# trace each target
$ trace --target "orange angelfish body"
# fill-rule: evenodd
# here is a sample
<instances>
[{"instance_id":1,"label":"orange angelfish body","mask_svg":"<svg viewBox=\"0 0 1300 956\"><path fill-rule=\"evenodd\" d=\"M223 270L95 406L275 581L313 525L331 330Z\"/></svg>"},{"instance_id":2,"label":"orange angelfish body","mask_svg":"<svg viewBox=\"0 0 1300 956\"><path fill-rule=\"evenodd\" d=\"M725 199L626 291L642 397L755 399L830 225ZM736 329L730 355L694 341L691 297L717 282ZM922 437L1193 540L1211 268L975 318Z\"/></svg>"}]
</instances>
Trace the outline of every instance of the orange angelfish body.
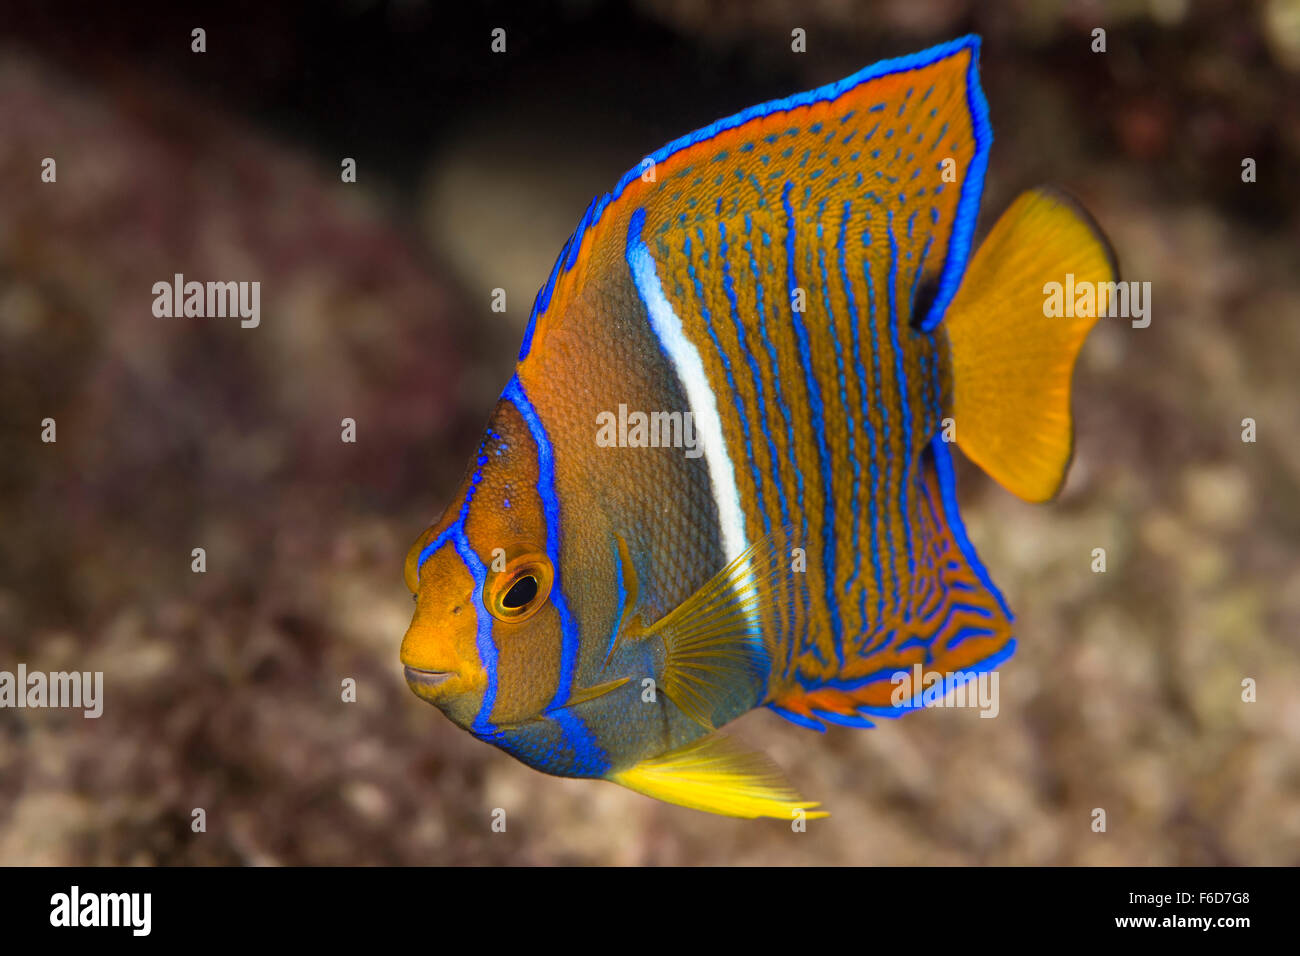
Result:
<instances>
[{"instance_id":1,"label":"orange angelfish body","mask_svg":"<svg viewBox=\"0 0 1300 956\"><path fill-rule=\"evenodd\" d=\"M669 144L591 204L537 299L517 364L454 502L411 548L404 573L418 605L400 652L410 687L466 730L546 774L607 779L663 800L735 817L816 815L769 760L718 731L723 724L760 705L814 730L829 722L865 727L932 702L919 693L898 699L899 676L919 668L963 681L997 667L1013 653L1012 615L967 538L956 504L950 438L1006 488L1033 502L1055 495L1071 458L1070 376L1093 317L1045 318L1042 288L1052 280L1113 281L1115 262L1093 222L1063 195L1041 188L1020 196L970 255L992 134L978 77L978 38L968 37L910 56L882 62L833 85L752 108Z\"/></svg>"}]
</instances>

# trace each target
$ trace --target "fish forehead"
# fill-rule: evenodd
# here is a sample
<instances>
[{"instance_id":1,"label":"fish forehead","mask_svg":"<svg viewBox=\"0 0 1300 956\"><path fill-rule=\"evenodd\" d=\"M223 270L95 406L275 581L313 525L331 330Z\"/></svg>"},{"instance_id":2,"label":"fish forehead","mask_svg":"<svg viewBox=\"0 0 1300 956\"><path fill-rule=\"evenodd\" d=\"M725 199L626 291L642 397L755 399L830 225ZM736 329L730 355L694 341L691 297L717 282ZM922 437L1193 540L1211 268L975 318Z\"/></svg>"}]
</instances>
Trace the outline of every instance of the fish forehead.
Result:
<instances>
[{"instance_id":1,"label":"fish forehead","mask_svg":"<svg viewBox=\"0 0 1300 956\"><path fill-rule=\"evenodd\" d=\"M409 665L432 670L450 669L457 661L477 703L471 710L468 693L451 698L443 709L456 721L482 737L494 733L497 710L510 708L521 697L520 676L532 683L547 680L546 660L533 661L526 668L502 651L501 640L511 630L497 622L482 602L490 567L502 557L547 550L548 532L540 483L542 453L526 420L514 402L505 397L498 404L471 461L455 501L412 549L417 598L416 614L404 645Z\"/></svg>"},{"instance_id":2,"label":"fish forehead","mask_svg":"<svg viewBox=\"0 0 1300 956\"><path fill-rule=\"evenodd\" d=\"M463 521L454 521L428 540L417 544L422 577L416 596L416 611L403 639L401 657L405 666L421 670L456 673L455 691L436 702L452 721L468 728L476 722L493 682L494 655L485 625L480 594L482 568L465 541Z\"/></svg>"}]
</instances>

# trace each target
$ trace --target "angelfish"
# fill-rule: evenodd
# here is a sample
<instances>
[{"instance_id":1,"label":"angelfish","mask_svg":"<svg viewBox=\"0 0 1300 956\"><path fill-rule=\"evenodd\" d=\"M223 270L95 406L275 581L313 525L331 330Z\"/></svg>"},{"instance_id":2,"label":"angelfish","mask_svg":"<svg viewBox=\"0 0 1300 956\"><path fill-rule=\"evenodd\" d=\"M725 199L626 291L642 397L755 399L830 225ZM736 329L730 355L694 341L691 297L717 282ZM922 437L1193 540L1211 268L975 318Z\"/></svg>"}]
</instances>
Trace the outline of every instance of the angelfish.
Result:
<instances>
[{"instance_id":1,"label":"angelfish","mask_svg":"<svg viewBox=\"0 0 1300 956\"><path fill-rule=\"evenodd\" d=\"M400 650L409 687L470 733L546 774L609 780L667 802L739 817L820 815L770 760L717 729L759 705L807 727L861 726L912 711L917 699L897 700L895 677L915 668L965 679L997 667L1013 653L1012 615L969 542L956 504L951 443L1007 489L1029 502L1053 498L1073 452L1069 379L1093 316L1045 317L1043 291L1048 282L1116 280L1115 258L1093 220L1062 193L1039 187L1016 198L970 254L992 136L978 74L979 38L972 36L869 67L830 86L749 108L660 148L589 206L536 299L517 362L453 504L414 542L404 577L418 604ZM596 441L599 424L622 405L649 414L690 414L702 455L660 443Z\"/></svg>"}]
</instances>

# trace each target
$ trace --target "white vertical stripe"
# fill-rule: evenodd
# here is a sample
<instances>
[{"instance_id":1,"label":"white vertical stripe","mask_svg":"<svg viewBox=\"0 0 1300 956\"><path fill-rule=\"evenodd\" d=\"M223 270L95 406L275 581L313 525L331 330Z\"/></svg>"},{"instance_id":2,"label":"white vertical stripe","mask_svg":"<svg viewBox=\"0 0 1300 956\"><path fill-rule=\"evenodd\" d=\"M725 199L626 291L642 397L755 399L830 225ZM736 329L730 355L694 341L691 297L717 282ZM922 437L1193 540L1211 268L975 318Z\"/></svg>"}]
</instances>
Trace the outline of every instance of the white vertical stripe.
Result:
<instances>
[{"instance_id":1,"label":"white vertical stripe","mask_svg":"<svg viewBox=\"0 0 1300 956\"><path fill-rule=\"evenodd\" d=\"M639 234L629 233L626 254L636 287L647 310L651 327L674 367L687 399L708 465L714 499L719 517L720 533L726 560L729 563L748 549L744 516L731 458L728 453L714 394L705 372L699 352L685 334L680 319L665 296L656 271L655 263Z\"/></svg>"}]
</instances>

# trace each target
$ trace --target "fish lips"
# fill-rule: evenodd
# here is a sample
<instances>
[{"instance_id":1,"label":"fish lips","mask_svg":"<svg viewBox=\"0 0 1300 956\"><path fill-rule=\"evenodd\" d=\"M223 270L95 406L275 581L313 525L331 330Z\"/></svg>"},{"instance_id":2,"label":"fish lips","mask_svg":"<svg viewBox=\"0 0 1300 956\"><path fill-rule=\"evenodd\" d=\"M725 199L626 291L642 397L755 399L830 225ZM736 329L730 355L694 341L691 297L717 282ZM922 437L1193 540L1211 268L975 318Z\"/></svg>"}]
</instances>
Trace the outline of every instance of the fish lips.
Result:
<instances>
[{"instance_id":1,"label":"fish lips","mask_svg":"<svg viewBox=\"0 0 1300 956\"><path fill-rule=\"evenodd\" d=\"M416 668L409 666L404 666L404 677L411 690L420 698L435 704L442 695L442 691L451 680L458 676L455 671L435 671Z\"/></svg>"}]
</instances>

